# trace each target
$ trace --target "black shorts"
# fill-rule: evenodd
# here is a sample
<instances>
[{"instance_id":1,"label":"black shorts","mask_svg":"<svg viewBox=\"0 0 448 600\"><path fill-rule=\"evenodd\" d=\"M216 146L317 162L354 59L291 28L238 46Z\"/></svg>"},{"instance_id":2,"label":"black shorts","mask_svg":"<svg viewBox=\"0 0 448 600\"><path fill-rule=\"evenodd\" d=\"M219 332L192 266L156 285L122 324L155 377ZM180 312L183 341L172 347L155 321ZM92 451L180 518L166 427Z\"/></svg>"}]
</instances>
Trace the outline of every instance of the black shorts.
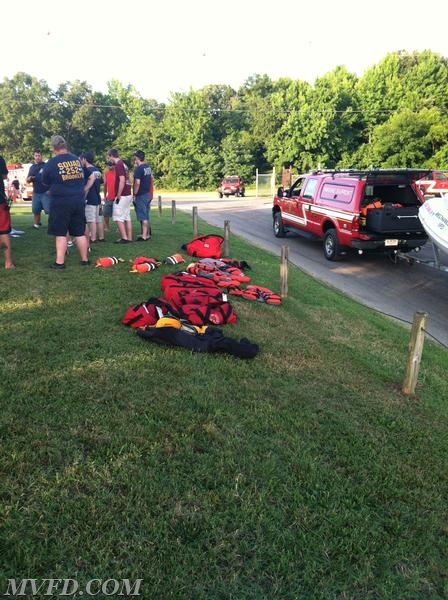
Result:
<instances>
[{"instance_id":1,"label":"black shorts","mask_svg":"<svg viewBox=\"0 0 448 600\"><path fill-rule=\"evenodd\" d=\"M50 197L50 209L48 221L48 234L56 236L64 236L68 233L72 236L79 237L85 234L86 221L85 214L85 202L84 198L58 198Z\"/></svg>"}]
</instances>

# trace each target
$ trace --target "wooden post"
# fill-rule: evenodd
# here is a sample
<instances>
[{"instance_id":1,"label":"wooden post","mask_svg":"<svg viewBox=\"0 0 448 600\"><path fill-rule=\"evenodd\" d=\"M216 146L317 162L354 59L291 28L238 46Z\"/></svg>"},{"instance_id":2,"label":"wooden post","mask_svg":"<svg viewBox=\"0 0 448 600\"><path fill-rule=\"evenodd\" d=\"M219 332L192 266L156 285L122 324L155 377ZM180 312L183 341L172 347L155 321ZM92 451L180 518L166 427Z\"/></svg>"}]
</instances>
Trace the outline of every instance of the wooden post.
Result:
<instances>
[{"instance_id":1,"label":"wooden post","mask_svg":"<svg viewBox=\"0 0 448 600\"><path fill-rule=\"evenodd\" d=\"M402 388L402 392L407 395L410 395L414 393L417 381L423 348L427 317L427 313L421 312L415 312L414 317L409 345L409 353L407 365Z\"/></svg>"},{"instance_id":2,"label":"wooden post","mask_svg":"<svg viewBox=\"0 0 448 600\"><path fill-rule=\"evenodd\" d=\"M280 294L282 298L286 298L288 294L288 260L289 250L288 246L282 246L281 251L280 279Z\"/></svg>"},{"instance_id":3,"label":"wooden post","mask_svg":"<svg viewBox=\"0 0 448 600\"><path fill-rule=\"evenodd\" d=\"M224 234L223 251L223 255L228 258L230 255L230 221L225 219L224 224Z\"/></svg>"},{"instance_id":4,"label":"wooden post","mask_svg":"<svg viewBox=\"0 0 448 600\"><path fill-rule=\"evenodd\" d=\"M192 210L193 228L193 235L196 236L198 235L198 211L197 206L193 206Z\"/></svg>"},{"instance_id":5,"label":"wooden post","mask_svg":"<svg viewBox=\"0 0 448 600\"><path fill-rule=\"evenodd\" d=\"M176 201L174 200L172 200L172 210L171 223L174 224L176 223Z\"/></svg>"},{"instance_id":6,"label":"wooden post","mask_svg":"<svg viewBox=\"0 0 448 600\"><path fill-rule=\"evenodd\" d=\"M159 194L158 199L158 204L159 216L163 215L162 214L162 198Z\"/></svg>"}]
</instances>

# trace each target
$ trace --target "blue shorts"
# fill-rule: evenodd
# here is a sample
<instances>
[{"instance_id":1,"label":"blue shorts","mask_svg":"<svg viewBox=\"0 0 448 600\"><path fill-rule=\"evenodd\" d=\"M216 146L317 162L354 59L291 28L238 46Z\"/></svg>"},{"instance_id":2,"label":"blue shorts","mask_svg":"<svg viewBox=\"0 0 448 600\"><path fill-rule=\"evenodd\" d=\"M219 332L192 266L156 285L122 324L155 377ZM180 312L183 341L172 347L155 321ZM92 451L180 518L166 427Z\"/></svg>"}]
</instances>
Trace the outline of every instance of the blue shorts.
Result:
<instances>
[{"instance_id":1,"label":"blue shorts","mask_svg":"<svg viewBox=\"0 0 448 600\"><path fill-rule=\"evenodd\" d=\"M103 217L107 217L111 218L113 214L113 209L114 201L112 200L106 200L106 201L103 207Z\"/></svg>"},{"instance_id":2,"label":"blue shorts","mask_svg":"<svg viewBox=\"0 0 448 600\"><path fill-rule=\"evenodd\" d=\"M136 216L138 221L149 221L150 199L149 193L138 195L135 198L135 208Z\"/></svg>"},{"instance_id":3,"label":"blue shorts","mask_svg":"<svg viewBox=\"0 0 448 600\"><path fill-rule=\"evenodd\" d=\"M32 213L39 216L42 210L43 210L47 216L49 214L49 210L50 200L48 194L44 193L39 193L33 192L32 197Z\"/></svg>"},{"instance_id":4,"label":"blue shorts","mask_svg":"<svg viewBox=\"0 0 448 600\"><path fill-rule=\"evenodd\" d=\"M56 236L64 236L68 233L72 236L79 237L84 235L86 226L85 209L85 202L84 198L58 198L50 197L50 210L48 222L48 234Z\"/></svg>"}]
</instances>

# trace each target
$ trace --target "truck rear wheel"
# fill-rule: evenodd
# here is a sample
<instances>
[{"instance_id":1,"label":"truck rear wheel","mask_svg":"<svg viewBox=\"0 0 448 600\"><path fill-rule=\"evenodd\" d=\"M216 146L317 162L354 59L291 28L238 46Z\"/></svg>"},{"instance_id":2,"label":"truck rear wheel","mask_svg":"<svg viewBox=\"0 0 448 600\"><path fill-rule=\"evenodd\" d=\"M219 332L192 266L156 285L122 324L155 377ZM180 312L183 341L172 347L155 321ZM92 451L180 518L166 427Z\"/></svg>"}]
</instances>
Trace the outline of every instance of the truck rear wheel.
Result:
<instances>
[{"instance_id":1,"label":"truck rear wheel","mask_svg":"<svg viewBox=\"0 0 448 600\"><path fill-rule=\"evenodd\" d=\"M286 233L285 229L283 225L281 213L280 212L276 212L273 219L273 226L274 234L277 238L281 238L285 237Z\"/></svg>"},{"instance_id":2,"label":"truck rear wheel","mask_svg":"<svg viewBox=\"0 0 448 600\"><path fill-rule=\"evenodd\" d=\"M336 230L332 228L326 231L323 242L324 255L326 259L331 261L335 261L340 259L340 246L337 235Z\"/></svg>"}]
</instances>

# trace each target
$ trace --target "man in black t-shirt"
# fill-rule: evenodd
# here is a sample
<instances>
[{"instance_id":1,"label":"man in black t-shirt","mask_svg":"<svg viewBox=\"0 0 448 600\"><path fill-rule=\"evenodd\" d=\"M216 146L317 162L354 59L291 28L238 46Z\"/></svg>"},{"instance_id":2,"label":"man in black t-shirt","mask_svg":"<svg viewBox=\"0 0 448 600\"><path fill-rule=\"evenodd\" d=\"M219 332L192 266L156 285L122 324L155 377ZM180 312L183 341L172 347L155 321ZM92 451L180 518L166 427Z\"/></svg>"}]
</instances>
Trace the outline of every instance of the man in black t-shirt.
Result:
<instances>
[{"instance_id":1,"label":"man in black t-shirt","mask_svg":"<svg viewBox=\"0 0 448 600\"><path fill-rule=\"evenodd\" d=\"M51 140L54 156L45 164L42 175L42 182L49 187L50 199L50 210L48 222L48 234L55 236L56 252L56 261L49 267L55 269L64 269L67 246L67 232L76 239L76 246L81 257L81 265L86 266L90 264L88 257L88 243L85 234L86 224L85 213L84 172L80 161L77 156L68 152L65 139L58 135L53 135Z\"/></svg>"},{"instance_id":2,"label":"man in black t-shirt","mask_svg":"<svg viewBox=\"0 0 448 600\"><path fill-rule=\"evenodd\" d=\"M32 210L34 221L33 227L38 230L41 226L41 215L42 209L47 216L49 212L49 198L47 194L48 189L42 182L42 174L45 163L42 159L42 153L40 149L36 149L34 152L34 163L30 167L26 181L33 184L32 205Z\"/></svg>"},{"instance_id":3,"label":"man in black t-shirt","mask_svg":"<svg viewBox=\"0 0 448 600\"><path fill-rule=\"evenodd\" d=\"M151 169L145 161L145 155L143 151L139 150L134 153L134 162L135 166L134 173L133 194L134 198L136 215L141 224L141 235L137 237L137 241L148 241L151 237L151 229L149 224L150 218L149 214L150 210L152 182L152 174Z\"/></svg>"},{"instance_id":4,"label":"man in black t-shirt","mask_svg":"<svg viewBox=\"0 0 448 600\"><path fill-rule=\"evenodd\" d=\"M100 188L104 181L101 170L93 164L94 160L94 155L90 152L83 152L80 157L84 172L85 185L84 189L86 202L85 210L86 222L87 222L86 235L89 242L104 241L104 231L102 217L100 212L101 202Z\"/></svg>"}]
</instances>

